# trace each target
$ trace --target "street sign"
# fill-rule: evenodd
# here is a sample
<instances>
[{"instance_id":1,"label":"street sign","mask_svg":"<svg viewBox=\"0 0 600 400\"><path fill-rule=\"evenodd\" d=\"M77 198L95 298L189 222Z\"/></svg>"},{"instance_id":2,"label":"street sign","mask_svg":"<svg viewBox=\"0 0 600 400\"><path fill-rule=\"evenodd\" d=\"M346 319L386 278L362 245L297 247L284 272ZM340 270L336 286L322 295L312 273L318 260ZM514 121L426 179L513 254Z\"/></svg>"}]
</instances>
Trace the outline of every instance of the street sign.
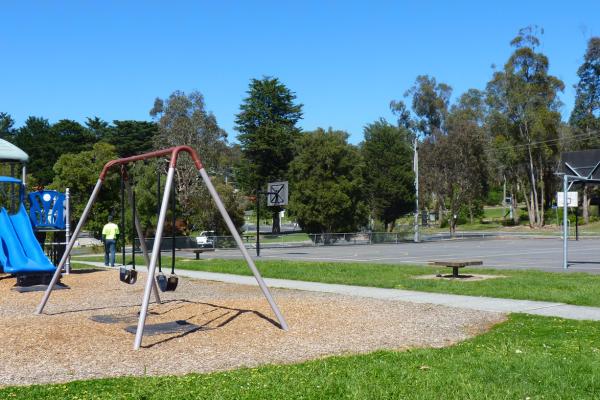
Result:
<instances>
[{"instance_id":1,"label":"street sign","mask_svg":"<svg viewBox=\"0 0 600 400\"><path fill-rule=\"evenodd\" d=\"M267 206L284 206L288 204L288 184L287 180L282 182L272 182L268 184L267 195Z\"/></svg>"},{"instance_id":2,"label":"street sign","mask_svg":"<svg viewBox=\"0 0 600 400\"><path fill-rule=\"evenodd\" d=\"M578 207L578 192L573 191L575 192L567 192L567 207ZM557 206L560 207L564 207L564 192L557 192Z\"/></svg>"}]
</instances>

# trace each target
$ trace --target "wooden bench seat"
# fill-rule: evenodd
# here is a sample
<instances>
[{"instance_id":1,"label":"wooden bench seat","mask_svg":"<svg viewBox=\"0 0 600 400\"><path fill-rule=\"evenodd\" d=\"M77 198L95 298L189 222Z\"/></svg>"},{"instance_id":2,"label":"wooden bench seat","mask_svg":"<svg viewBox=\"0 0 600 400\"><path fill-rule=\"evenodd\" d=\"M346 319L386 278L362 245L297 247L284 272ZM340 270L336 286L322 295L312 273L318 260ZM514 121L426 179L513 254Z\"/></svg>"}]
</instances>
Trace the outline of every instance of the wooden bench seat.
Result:
<instances>
[{"instance_id":1,"label":"wooden bench seat","mask_svg":"<svg viewBox=\"0 0 600 400\"><path fill-rule=\"evenodd\" d=\"M195 248L197 249L192 249L192 251L195 255L195 259L197 260L201 259L199 257L201 253L208 252L214 252L215 250L215 248Z\"/></svg>"},{"instance_id":2,"label":"wooden bench seat","mask_svg":"<svg viewBox=\"0 0 600 400\"><path fill-rule=\"evenodd\" d=\"M459 269L468 266L478 265L482 265L484 261L478 260L454 260L452 261L431 261L430 264L448 267L453 269L452 277L456 278L460 277L459 273Z\"/></svg>"}]
</instances>

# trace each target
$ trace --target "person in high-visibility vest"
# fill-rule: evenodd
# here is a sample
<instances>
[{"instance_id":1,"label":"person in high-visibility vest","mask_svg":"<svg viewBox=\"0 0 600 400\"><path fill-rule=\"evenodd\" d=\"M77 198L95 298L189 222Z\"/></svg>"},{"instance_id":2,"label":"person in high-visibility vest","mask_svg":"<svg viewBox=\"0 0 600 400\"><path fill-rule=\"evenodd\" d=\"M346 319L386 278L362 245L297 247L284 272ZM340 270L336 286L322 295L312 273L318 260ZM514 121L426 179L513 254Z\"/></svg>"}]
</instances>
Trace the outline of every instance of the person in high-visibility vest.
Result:
<instances>
[{"instance_id":1,"label":"person in high-visibility vest","mask_svg":"<svg viewBox=\"0 0 600 400\"><path fill-rule=\"evenodd\" d=\"M120 234L118 225L112 222L112 216L109 215L108 219L108 223L103 227L102 234L102 238L104 243L105 249L104 265L114 267L115 261L116 245L119 232Z\"/></svg>"}]
</instances>

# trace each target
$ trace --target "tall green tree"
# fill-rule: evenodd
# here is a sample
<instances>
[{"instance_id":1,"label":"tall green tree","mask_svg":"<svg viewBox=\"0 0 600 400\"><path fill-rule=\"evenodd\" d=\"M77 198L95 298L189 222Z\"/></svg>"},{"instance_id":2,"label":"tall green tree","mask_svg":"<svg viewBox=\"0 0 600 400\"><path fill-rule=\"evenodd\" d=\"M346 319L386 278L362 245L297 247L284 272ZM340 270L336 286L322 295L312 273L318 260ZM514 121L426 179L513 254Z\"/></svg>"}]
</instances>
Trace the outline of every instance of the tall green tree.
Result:
<instances>
[{"instance_id":1,"label":"tall green tree","mask_svg":"<svg viewBox=\"0 0 600 400\"><path fill-rule=\"evenodd\" d=\"M475 215L481 210L484 198L487 192L487 162L485 148L485 132L483 128L482 94L475 90L470 90L459 98L458 102L446 110L441 128L424 138L419 148L420 163L419 167L423 193L433 194L437 204L442 209L448 212L448 223L451 233L455 232L458 216L463 212L468 214L472 221Z\"/></svg>"},{"instance_id":2,"label":"tall green tree","mask_svg":"<svg viewBox=\"0 0 600 400\"><path fill-rule=\"evenodd\" d=\"M446 122L449 111L450 98L452 93L452 87L442 82L438 82L433 76L421 75L416 78L414 85L403 94L411 100L412 115L403 101L392 101L390 105L392 110L398 117L398 125L412 132L413 140L417 140L419 149L425 140L434 143L439 137L447 134ZM419 184L422 189L419 194L419 200L422 208L429 208L438 209L441 216L445 212L443 194L438 192L438 186L432 182L427 182L435 175L424 173L422 162L419 162ZM429 148L425 146L425 152Z\"/></svg>"},{"instance_id":3,"label":"tall green tree","mask_svg":"<svg viewBox=\"0 0 600 400\"><path fill-rule=\"evenodd\" d=\"M91 118L86 118L85 126L90 134L94 137L95 141L99 141L104 139L111 135L113 128L108 121L106 121L96 116L97 117Z\"/></svg>"},{"instance_id":4,"label":"tall green tree","mask_svg":"<svg viewBox=\"0 0 600 400\"><path fill-rule=\"evenodd\" d=\"M557 141L561 122L560 109L561 103L557 94L564 89L563 81L549 74L549 62L547 57L537 50L540 44L535 28L529 27L520 30L518 35L510 43L515 49L504 66L503 70L495 72L487 87L487 101L491 110L489 122L492 136L504 136L505 148L497 148L498 152L508 151L514 154L516 163L506 167L514 170L509 175L516 179L510 184L515 192L519 189L528 209L530 227L539 227L544 225L544 210L547 199L552 191L554 161L557 153Z\"/></svg>"},{"instance_id":5,"label":"tall green tree","mask_svg":"<svg viewBox=\"0 0 600 400\"><path fill-rule=\"evenodd\" d=\"M578 70L579 83L575 86L576 90L575 105L570 117L569 122L573 135L572 139L569 142L569 150L579 150L596 148L600 148L600 37L594 37L589 40L583 63ZM583 193L583 216L585 224L589 222L589 207L591 198L588 186L584 186Z\"/></svg>"},{"instance_id":6,"label":"tall green tree","mask_svg":"<svg viewBox=\"0 0 600 400\"><path fill-rule=\"evenodd\" d=\"M33 179L31 183L43 185L49 184L54 177L53 166L60 154L66 150L57 144L58 141L54 133L48 120L40 117L28 117L23 126L16 130L13 141L15 145L19 147L29 155L29 160L27 169Z\"/></svg>"},{"instance_id":7,"label":"tall green tree","mask_svg":"<svg viewBox=\"0 0 600 400\"><path fill-rule=\"evenodd\" d=\"M12 141L14 132L14 120L9 114L4 112L0 112L0 139L6 140L8 141Z\"/></svg>"},{"instance_id":8,"label":"tall green tree","mask_svg":"<svg viewBox=\"0 0 600 400\"><path fill-rule=\"evenodd\" d=\"M155 137L158 133L158 128L157 124L153 122L129 120L113 121L114 126L105 137L107 141L115 146L119 157L127 157L147 152L153 148Z\"/></svg>"},{"instance_id":9,"label":"tall green tree","mask_svg":"<svg viewBox=\"0 0 600 400\"><path fill-rule=\"evenodd\" d=\"M63 119L52 125L51 129L57 145L59 149L56 158L61 154L67 152L72 153L76 153L83 151L91 150L92 146L96 143L97 139L91 131L81 124L73 120Z\"/></svg>"},{"instance_id":10,"label":"tall green tree","mask_svg":"<svg viewBox=\"0 0 600 400\"><path fill-rule=\"evenodd\" d=\"M579 134L584 134L584 136L578 138L577 143L582 148L589 148L600 145L600 37L594 37L589 40L583 63L578 70L579 81L576 86L576 91L575 104L569 120L571 126L577 129Z\"/></svg>"},{"instance_id":11,"label":"tall green tree","mask_svg":"<svg viewBox=\"0 0 600 400\"><path fill-rule=\"evenodd\" d=\"M105 163L117 157L115 147L107 143L100 142L93 145L92 149L76 153L67 153L60 156L54 166L54 179L50 187L62 192L66 187L70 188L73 220L76 225L96 184L100 173ZM115 170L110 172L105 180L85 227L98 235L106 222L109 214L119 218L119 181L118 174Z\"/></svg>"},{"instance_id":12,"label":"tall green tree","mask_svg":"<svg viewBox=\"0 0 600 400\"><path fill-rule=\"evenodd\" d=\"M185 145L193 147L198 153L206 169L211 176L216 186L225 180L225 172L230 164L225 156L228 152L227 135L219 126L214 115L206 110L204 99L200 92L193 92L188 95L180 91L176 91L165 100L157 98L149 114L157 120L158 132L154 137L154 148L161 148ZM217 212L212 200L207 190L198 178L198 173L191 159L184 156L178 161L177 170L177 193L182 212L182 216L189 225L194 225L202 230L215 226L214 216ZM234 202L230 202L225 204L231 214L235 215L239 206ZM222 225L217 225L217 230ZM206 209L212 210L206 213Z\"/></svg>"},{"instance_id":13,"label":"tall green tree","mask_svg":"<svg viewBox=\"0 0 600 400\"><path fill-rule=\"evenodd\" d=\"M297 126L298 121L302 118L302 104L296 103L296 95L276 78L266 77L262 79L252 79L246 98L240 107L240 112L236 117L236 127L243 157L238 172L238 180L245 192L253 192L258 189L265 189L268 182L273 181L286 180L289 164L294 159L295 151L295 144L300 134L300 130ZM279 220L280 207L272 207L273 217L273 232L279 232L280 227Z\"/></svg>"},{"instance_id":14,"label":"tall green tree","mask_svg":"<svg viewBox=\"0 0 600 400\"><path fill-rule=\"evenodd\" d=\"M415 128L425 136L438 134L445 129L445 122L447 118L448 111L452 89L450 86L442 82L438 83L435 78L425 75L421 75L416 78L416 81L412 88L405 93L405 97L411 97L413 113L417 116ZM396 111L398 114L398 106L403 103L392 102L392 109L396 105ZM406 111L401 114L406 120Z\"/></svg>"},{"instance_id":15,"label":"tall green tree","mask_svg":"<svg viewBox=\"0 0 600 400\"><path fill-rule=\"evenodd\" d=\"M320 128L315 131L303 134L299 141L299 153L290 165L290 212L294 214L302 228L310 233L354 232L366 223L368 218L367 192L364 188L364 163L357 148L347 143L348 134L342 131L324 130Z\"/></svg>"},{"instance_id":16,"label":"tall green tree","mask_svg":"<svg viewBox=\"0 0 600 400\"><path fill-rule=\"evenodd\" d=\"M364 130L364 141L361 148L366 167L366 185L372 209L375 217L383 221L386 230L393 230L396 219L405 214L414 210L415 192L413 166L413 152L410 140L411 133L405 128L392 125L385 120L381 119L373 123L367 125Z\"/></svg>"}]
</instances>

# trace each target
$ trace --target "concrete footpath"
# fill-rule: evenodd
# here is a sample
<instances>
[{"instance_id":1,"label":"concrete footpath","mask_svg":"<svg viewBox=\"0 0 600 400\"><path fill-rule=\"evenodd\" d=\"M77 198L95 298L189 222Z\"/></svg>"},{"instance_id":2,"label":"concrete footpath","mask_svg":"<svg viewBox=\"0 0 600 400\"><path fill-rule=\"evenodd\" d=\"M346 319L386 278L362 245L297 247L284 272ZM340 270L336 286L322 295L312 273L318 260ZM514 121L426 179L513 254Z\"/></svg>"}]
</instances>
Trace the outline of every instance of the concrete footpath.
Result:
<instances>
[{"instance_id":1,"label":"concrete footpath","mask_svg":"<svg viewBox=\"0 0 600 400\"><path fill-rule=\"evenodd\" d=\"M267 285L272 288L278 288L329 293L388 300L397 300L418 303L434 304L466 309L507 313L513 312L580 320L589 320L600 321L600 307L578 306L555 302L520 300L425 292L404 290L322 283L268 278L264 278ZM244 276L220 273L175 269L177 275L194 279L209 280L235 284L250 285L258 285L253 276ZM81 261L74 259L73 262L92 266L105 268L102 262ZM136 266L141 271L145 272L148 270L143 266Z\"/></svg>"}]
</instances>

